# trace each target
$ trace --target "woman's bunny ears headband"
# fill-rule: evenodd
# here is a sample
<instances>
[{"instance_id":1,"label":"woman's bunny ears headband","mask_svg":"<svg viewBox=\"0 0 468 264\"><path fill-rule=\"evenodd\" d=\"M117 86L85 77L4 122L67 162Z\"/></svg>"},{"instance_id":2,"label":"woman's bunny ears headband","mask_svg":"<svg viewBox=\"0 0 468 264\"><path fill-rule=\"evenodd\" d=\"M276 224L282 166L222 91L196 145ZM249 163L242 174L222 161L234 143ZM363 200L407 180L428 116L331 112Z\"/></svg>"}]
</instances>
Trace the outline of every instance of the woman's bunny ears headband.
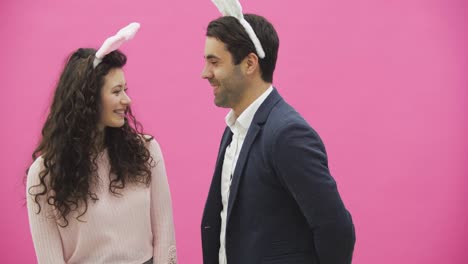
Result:
<instances>
[{"instance_id":1,"label":"woman's bunny ears headband","mask_svg":"<svg viewBox=\"0 0 468 264\"><path fill-rule=\"evenodd\" d=\"M101 63L103 58L108 54L116 50L125 42L133 38L139 29L141 24L133 22L118 31L117 34L106 39L102 45L96 53L93 63L94 69Z\"/></svg>"},{"instance_id":2,"label":"woman's bunny ears headband","mask_svg":"<svg viewBox=\"0 0 468 264\"><path fill-rule=\"evenodd\" d=\"M252 41L255 46L256 51L259 57L262 59L265 57L265 53L261 44L258 38L250 24L245 20L242 11L242 6L238 0L211 0L216 6L223 16L232 16L236 18L241 24L245 29L248 35Z\"/></svg>"}]
</instances>

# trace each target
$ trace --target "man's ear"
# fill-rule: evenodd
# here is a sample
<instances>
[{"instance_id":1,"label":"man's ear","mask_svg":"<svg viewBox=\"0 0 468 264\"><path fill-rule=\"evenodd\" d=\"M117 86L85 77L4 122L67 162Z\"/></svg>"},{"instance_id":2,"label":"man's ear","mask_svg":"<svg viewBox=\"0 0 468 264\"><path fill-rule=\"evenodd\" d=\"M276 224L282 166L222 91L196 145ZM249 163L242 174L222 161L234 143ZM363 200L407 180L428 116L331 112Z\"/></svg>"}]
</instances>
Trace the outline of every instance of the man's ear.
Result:
<instances>
[{"instance_id":1,"label":"man's ear","mask_svg":"<svg viewBox=\"0 0 468 264\"><path fill-rule=\"evenodd\" d=\"M257 55L255 53L251 52L245 57L243 61L245 72L245 73L249 75L255 73L258 69L259 71L259 59Z\"/></svg>"}]
</instances>

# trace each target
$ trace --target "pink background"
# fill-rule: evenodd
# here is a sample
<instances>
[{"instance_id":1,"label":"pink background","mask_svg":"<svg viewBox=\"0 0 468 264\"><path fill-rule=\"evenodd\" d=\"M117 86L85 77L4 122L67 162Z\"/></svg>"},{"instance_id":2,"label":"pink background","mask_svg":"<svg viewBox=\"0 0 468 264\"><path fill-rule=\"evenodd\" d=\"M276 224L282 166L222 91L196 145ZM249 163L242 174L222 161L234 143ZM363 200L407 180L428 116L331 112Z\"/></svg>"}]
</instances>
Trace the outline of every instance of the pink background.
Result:
<instances>
[{"instance_id":1,"label":"pink background","mask_svg":"<svg viewBox=\"0 0 468 264\"><path fill-rule=\"evenodd\" d=\"M282 94L311 124L320 134L325 142L329 155L331 171L337 181L342 197L353 216L357 234L354 264L468 263L467 239L468 235L468 174L467 106L468 92L468 2L464 0L399 0L395 1L365 0L351 1L325 0L309 1L243 0L244 11L261 14L270 19L279 33L281 44L274 83ZM138 21L143 25L136 38L122 48L129 57L126 73L135 112L147 132L156 136L164 152L173 199L179 263L202 263L199 227L203 208L211 179L226 110L214 107L211 88L200 76L203 65L204 35L207 23L220 15L211 1L93 1L89 0L57 1L10 1L0 2L0 43L2 58L0 63L1 111L3 118L1 133L0 263L35 263L35 256L24 203L23 174L31 162L30 156L38 140L53 88L66 57L77 47L98 47L104 39L129 22Z\"/></svg>"}]
</instances>

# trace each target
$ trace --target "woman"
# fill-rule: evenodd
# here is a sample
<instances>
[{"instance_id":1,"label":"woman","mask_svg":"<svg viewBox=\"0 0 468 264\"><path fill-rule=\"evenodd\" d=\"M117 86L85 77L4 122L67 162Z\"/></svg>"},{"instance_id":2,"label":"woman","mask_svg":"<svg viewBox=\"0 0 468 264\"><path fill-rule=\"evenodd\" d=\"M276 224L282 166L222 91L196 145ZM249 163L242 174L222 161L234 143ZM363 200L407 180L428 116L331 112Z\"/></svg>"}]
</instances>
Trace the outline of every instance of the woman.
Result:
<instances>
[{"instance_id":1,"label":"woman","mask_svg":"<svg viewBox=\"0 0 468 264\"><path fill-rule=\"evenodd\" d=\"M176 263L175 240L170 193L162 154L158 143L150 136L143 136L140 125L132 114L130 107L131 101L127 93L127 85L122 67L126 64L126 56L116 49L125 41L132 38L140 26L131 24L105 42L98 52L92 49L77 49L68 60L58 82L48 117L42 129L42 139L33 154L34 161L27 174L27 204L31 231L39 263L123 263Z\"/></svg>"}]
</instances>

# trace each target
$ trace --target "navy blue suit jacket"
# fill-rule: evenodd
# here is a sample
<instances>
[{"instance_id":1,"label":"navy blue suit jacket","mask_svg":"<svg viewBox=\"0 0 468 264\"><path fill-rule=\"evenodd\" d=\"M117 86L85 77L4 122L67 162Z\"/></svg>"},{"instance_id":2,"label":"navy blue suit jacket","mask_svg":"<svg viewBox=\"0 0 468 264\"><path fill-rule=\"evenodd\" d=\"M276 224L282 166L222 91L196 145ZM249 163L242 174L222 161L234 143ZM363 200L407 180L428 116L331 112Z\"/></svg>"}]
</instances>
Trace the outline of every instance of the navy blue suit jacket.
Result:
<instances>
[{"instance_id":1,"label":"navy blue suit jacket","mask_svg":"<svg viewBox=\"0 0 468 264\"><path fill-rule=\"evenodd\" d=\"M351 263L355 240L354 228L351 217L344 205L337 190L336 184L329 172L325 148L319 136L297 112L282 99L275 88L256 112L241 149L232 180L228 206L226 234L226 252L228 264L291 263L326 264L346 264ZM221 174L225 151L232 138L232 133L227 126L222 138L213 178L204 211L201 228L202 236L203 259L205 264L218 264L218 258L221 222L220 213L222 209L221 194Z\"/></svg>"}]
</instances>

